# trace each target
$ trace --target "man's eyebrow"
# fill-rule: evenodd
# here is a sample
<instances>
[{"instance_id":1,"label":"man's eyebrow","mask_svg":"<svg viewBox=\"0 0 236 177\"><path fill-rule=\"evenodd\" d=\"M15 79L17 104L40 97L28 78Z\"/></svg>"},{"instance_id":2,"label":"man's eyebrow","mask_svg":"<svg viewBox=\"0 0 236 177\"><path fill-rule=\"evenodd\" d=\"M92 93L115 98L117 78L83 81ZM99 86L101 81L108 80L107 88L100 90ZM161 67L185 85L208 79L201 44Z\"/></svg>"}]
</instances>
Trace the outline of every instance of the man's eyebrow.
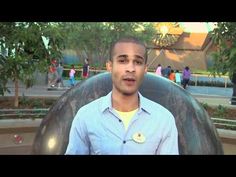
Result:
<instances>
[{"instance_id":1,"label":"man's eyebrow","mask_svg":"<svg viewBox=\"0 0 236 177\"><path fill-rule=\"evenodd\" d=\"M144 57L143 57L139 55L135 55L135 59L136 58L144 60Z\"/></svg>"},{"instance_id":2,"label":"man's eyebrow","mask_svg":"<svg viewBox=\"0 0 236 177\"><path fill-rule=\"evenodd\" d=\"M144 57L143 57L139 55L134 55L135 57L136 58L144 60ZM119 55L118 58L124 58L122 57L126 58L129 56L125 54L122 55Z\"/></svg>"},{"instance_id":3,"label":"man's eyebrow","mask_svg":"<svg viewBox=\"0 0 236 177\"><path fill-rule=\"evenodd\" d=\"M118 58L122 58L123 57L127 58L129 56L124 54L123 55L119 55Z\"/></svg>"}]
</instances>

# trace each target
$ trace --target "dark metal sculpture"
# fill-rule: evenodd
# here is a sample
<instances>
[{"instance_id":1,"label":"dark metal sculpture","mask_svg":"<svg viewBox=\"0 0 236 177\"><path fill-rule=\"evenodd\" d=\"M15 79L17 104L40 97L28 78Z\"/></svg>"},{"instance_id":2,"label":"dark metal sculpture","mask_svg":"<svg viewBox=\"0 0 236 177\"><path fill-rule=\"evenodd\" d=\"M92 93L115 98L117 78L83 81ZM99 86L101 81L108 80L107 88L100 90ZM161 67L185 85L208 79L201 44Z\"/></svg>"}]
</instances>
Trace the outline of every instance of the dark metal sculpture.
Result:
<instances>
[{"instance_id":1,"label":"dark metal sculpture","mask_svg":"<svg viewBox=\"0 0 236 177\"><path fill-rule=\"evenodd\" d=\"M179 147L180 154L223 154L222 145L215 127L212 122L207 113L201 105L186 91L177 85L167 79L151 74L146 74L143 84L141 86L140 91L142 95L164 106L174 115L178 131ZM36 135L32 151L33 154L64 154L68 143L69 132L73 118L80 107L100 97L105 95L111 91L112 87L111 77L109 73L103 73L92 77L76 85L76 86L64 93L52 107L47 115L43 120Z\"/></svg>"}]
</instances>

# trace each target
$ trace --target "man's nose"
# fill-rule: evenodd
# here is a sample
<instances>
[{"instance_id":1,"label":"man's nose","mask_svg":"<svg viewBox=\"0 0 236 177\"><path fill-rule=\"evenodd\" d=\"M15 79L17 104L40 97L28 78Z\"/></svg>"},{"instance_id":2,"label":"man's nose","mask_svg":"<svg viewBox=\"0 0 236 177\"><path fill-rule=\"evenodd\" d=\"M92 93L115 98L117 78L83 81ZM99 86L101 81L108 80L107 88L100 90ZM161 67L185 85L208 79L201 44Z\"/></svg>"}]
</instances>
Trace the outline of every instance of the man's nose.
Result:
<instances>
[{"instance_id":1,"label":"man's nose","mask_svg":"<svg viewBox=\"0 0 236 177\"><path fill-rule=\"evenodd\" d=\"M135 70L135 64L133 62L129 62L127 65L126 70L129 72L134 72Z\"/></svg>"}]
</instances>

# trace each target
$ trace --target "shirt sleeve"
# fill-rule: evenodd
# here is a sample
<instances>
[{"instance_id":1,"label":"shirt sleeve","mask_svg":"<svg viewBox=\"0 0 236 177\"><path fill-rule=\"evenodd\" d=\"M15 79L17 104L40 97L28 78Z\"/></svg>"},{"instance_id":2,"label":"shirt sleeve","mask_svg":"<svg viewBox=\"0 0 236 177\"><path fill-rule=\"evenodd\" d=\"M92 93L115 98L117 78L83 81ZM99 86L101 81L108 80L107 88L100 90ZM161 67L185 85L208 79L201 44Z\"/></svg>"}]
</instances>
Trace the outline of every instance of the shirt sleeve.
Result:
<instances>
[{"instance_id":1,"label":"shirt sleeve","mask_svg":"<svg viewBox=\"0 0 236 177\"><path fill-rule=\"evenodd\" d=\"M174 117L170 123L170 126L169 126L167 135L164 137L160 144L156 153L156 154L165 155L179 155L178 142L178 133L175 122L175 121Z\"/></svg>"},{"instance_id":2,"label":"shirt sleeve","mask_svg":"<svg viewBox=\"0 0 236 177\"><path fill-rule=\"evenodd\" d=\"M69 136L69 141L65 154L68 155L74 155L78 154L83 155L89 154L89 141L86 134L87 130L86 129L85 122L77 115L79 115L78 112L74 119L72 123L72 124Z\"/></svg>"}]
</instances>

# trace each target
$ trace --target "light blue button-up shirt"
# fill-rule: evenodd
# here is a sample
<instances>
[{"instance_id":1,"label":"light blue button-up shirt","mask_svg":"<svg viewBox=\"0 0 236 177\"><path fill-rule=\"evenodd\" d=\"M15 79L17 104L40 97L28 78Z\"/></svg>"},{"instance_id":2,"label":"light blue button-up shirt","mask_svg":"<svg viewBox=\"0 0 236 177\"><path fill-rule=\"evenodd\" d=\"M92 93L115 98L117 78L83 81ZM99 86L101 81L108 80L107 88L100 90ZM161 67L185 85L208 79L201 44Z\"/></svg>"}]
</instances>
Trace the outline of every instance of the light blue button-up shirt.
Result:
<instances>
[{"instance_id":1,"label":"light blue button-up shirt","mask_svg":"<svg viewBox=\"0 0 236 177\"><path fill-rule=\"evenodd\" d=\"M178 135L174 117L168 110L159 104L144 97L139 93L140 106L130 123L126 131L125 128L119 116L112 107L111 96L111 91L109 94L94 101L80 108L75 117L72 123L69 138L69 143L65 154L178 154ZM136 141L133 135L138 133L142 134L143 142Z\"/></svg>"}]
</instances>

